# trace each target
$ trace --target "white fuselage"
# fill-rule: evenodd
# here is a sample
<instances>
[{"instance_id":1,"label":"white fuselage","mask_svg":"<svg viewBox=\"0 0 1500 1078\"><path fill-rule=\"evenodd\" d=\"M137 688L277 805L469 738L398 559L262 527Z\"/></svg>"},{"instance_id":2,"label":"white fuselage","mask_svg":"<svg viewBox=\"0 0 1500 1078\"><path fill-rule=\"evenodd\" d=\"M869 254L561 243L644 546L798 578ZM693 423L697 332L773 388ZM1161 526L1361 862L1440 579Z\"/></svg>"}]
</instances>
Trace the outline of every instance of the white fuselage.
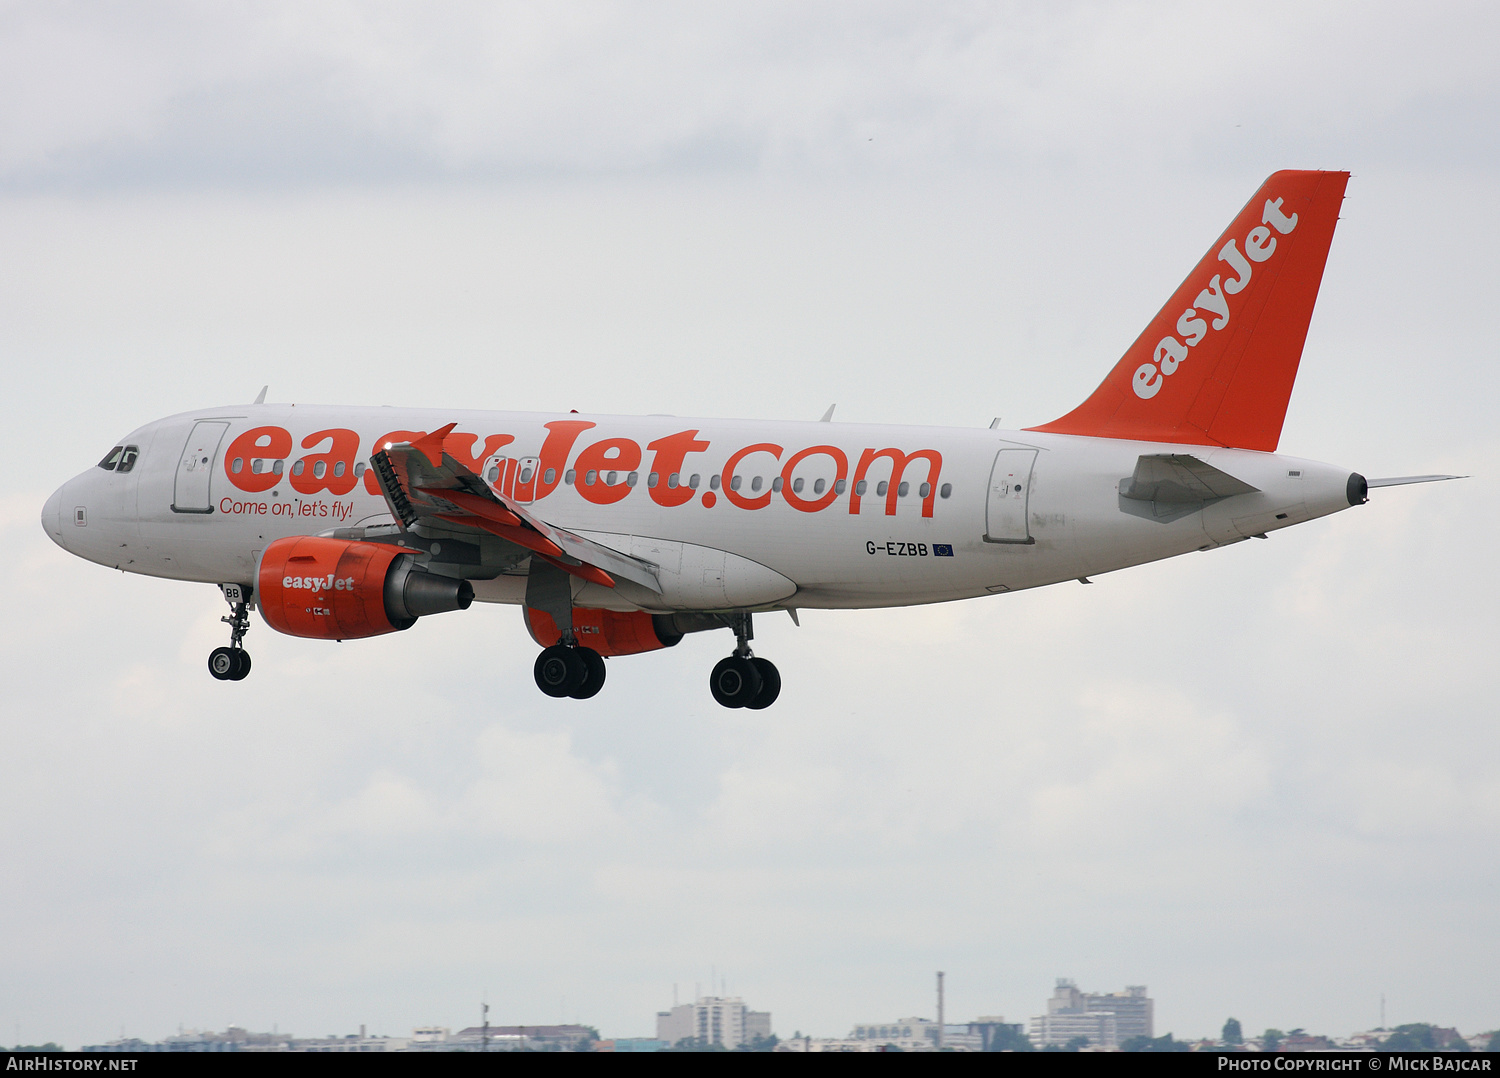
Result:
<instances>
[{"instance_id":1,"label":"white fuselage","mask_svg":"<svg viewBox=\"0 0 1500 1078\"><path fill-rule=\"evenodd\" d=\"M1076 579L1239 540L1348 508L1348 470L1271 453L1026 432L906 426L315 406L252 405L190 412L147 424L123 440L140 454L127 474L91 467L49 498L42 522L57 543L81 557L125 571L192 581L251 584L265 546L276 539L392 522L387 505L366 472L370 455L387 442L409 441L452 421L477 475L502 484L529 463L543 489L522 494L535 516L660 567L662 594L589 584L574 597L578 605L653 610L879 607L941 602ZM1176 514L1144 513L1120 494L1142 455L1185 452L1258 489ZM521 604L527 587L523 568L473 578L477 600Z\"/></svg>"}]
</instances>

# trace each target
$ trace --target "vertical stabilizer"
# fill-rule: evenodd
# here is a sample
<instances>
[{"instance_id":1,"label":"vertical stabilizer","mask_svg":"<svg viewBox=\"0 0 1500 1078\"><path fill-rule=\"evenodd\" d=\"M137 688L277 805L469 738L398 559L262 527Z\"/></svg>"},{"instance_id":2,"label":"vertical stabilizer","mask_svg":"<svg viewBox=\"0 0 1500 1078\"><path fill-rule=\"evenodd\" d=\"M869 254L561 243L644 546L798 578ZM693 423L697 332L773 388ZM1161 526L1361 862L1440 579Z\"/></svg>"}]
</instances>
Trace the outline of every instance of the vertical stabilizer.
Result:
<instances>
[{"instance_id":1,"label":"vertical stabilizer","mask_svg":"<svg viewBox=\"0 0 1500 1078\"><path fill-rule=\"evenodd\" d=\"M1057 421L1029 429L1061 434L1276 450L1349 173L1283 170L1270 176L1089 399Z\"/></svg>"}]
</instances>

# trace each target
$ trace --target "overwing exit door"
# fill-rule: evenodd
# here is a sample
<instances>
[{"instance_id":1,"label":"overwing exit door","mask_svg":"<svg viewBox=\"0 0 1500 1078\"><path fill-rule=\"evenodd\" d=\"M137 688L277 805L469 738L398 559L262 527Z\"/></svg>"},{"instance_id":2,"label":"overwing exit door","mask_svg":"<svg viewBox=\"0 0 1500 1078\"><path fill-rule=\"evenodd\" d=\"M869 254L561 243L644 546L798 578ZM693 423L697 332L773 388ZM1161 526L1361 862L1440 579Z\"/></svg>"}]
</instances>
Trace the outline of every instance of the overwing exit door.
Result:
<instances>
[{"instance_id":1,"label":"overwing exit door","mask_svg":"<svg viewBox=\"0 0 1500 1078\"><path fill-rule=\"evenodd\" d=\"M1003 449L998 452L992 469L987 496L985 542L1031 544L1035 541L1029 532L1028 514L1029 492L1033 468L1038 451L1034 449Z\"/></svg>"},{"instance_id":2,"label":"overwing exit door","mask_svg":"<svg viewBox=\"0 0 1500 1078\"><path fill-rule=\"evenodd\" d=\"M211 496L211 480L221 441L229 426L228 421L198 421L194 426L184 446L176 473L172 506L172 512L207 514L213 511Z\"/></svg>"}]
</instances>

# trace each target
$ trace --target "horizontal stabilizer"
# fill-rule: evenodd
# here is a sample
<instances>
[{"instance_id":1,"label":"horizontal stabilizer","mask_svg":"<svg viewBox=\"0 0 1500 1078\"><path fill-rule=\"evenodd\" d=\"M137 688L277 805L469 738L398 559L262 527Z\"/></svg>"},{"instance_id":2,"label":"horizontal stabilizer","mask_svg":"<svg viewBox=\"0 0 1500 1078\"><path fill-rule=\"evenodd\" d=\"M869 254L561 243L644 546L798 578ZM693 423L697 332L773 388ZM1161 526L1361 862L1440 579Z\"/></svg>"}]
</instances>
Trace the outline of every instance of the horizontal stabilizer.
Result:
<instances>
[{"instance_id":1,"label":"horizontal stabilizer","mask_svg":"<svg viewBox=\"0 0 1500 1078\"><path fill-rule=\"evenodd\" d=\"M1120 497L1132 500L1170 505L1198 504L1240 494L1253 493L1259 490L1189 454L1153 454L1140 456L1132 477L1121 485Z\"/></svg>"},{"instance_id":2,"label":"horizontal stabilizer","mask_svg":"<svg viewBox=\"0 0 1500 1078\"><path fill-rule=\"evenodd\" d=\"M1418 476L1394 477L1371 479L1367 481L1367 486L1371 488L1400 486L1466 478L1468 476L1444 475L1422 475Z\"/></svg>"}]
</instances>

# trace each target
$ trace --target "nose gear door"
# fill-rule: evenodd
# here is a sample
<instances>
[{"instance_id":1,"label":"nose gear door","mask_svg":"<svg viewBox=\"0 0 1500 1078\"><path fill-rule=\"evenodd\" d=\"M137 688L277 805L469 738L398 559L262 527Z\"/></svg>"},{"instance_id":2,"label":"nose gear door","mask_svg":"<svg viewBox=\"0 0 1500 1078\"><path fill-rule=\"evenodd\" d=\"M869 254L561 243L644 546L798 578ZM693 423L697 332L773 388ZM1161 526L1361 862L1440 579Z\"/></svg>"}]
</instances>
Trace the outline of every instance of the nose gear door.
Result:
<instances>
[{"instance_id":1,"label":"nose gear door","mask_svg":"<svg viewBox=\"0 0 1500 1078\"><path fill-rule=\"evenodd\" d=\"M1029 532L1028 509L1032 473L1038 450L1033 449L1003 449L998 452L992 469L987 496L985 541L993 543L1031 544L1036 542Z\"/></svg>"},{"instance_id":2,"label":"nose gear door","mask_svg":"<svg viewBox=\"0 0 1500 1078\"><path fill-rule=\"evenodd\" d=\"M171 508L173 512L207 514L213 511L211 496L211 479L222 439L229 426L228 421L200 421L195 423L180 456L176 474Z\"/></svg>"}]
</instances>

